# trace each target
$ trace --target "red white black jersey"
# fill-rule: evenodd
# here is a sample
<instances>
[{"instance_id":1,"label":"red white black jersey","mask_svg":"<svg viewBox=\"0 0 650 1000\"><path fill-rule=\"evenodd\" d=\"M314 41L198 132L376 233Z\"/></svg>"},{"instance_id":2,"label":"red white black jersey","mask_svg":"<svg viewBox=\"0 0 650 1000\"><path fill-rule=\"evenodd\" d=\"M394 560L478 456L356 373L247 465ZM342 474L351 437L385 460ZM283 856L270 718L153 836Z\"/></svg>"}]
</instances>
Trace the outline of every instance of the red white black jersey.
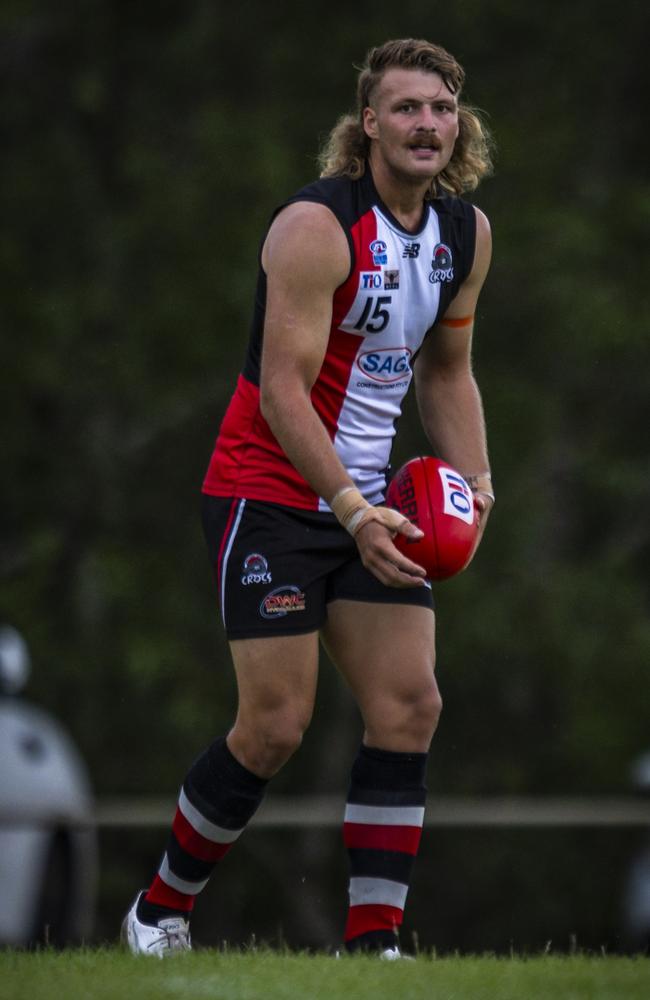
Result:
<instances>
[{"instance_id":1,"label":"red white black jersey","mask_svg":"<svg viewBox=\"0 0 650 1000\"><path fill-rule=\"evenodd\" d=\"M371 504L383 500L391 448L402 403L412 378L412 363L428 331L443 315L473 266L476 226L474 207L458 198L445 197L426 202L418 232L406 232L381 202L368 168L361 179L336 178L322 179L302 189L285 204L303 201L323 203L335 214L348 238L351 258L349 277L334 293L331 330L325 358L311 393L312 403L329 434L338 455L356 485ZM266 276L260 267L251 335L245 365L224 418L203 485L204 493L270 502L326 512L329 508L290 463L261 414L259 403L260 363L266 299Z\"/></svg>"}]
</instances>

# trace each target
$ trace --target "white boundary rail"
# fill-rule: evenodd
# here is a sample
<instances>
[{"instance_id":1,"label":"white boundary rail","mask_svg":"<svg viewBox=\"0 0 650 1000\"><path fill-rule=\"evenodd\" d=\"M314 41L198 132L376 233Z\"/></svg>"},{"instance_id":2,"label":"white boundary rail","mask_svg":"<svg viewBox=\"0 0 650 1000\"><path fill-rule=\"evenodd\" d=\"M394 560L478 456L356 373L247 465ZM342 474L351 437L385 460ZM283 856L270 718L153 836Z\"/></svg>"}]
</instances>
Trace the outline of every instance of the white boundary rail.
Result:
<instances>
[{"instance_id":1,"label":"white boundary rail","mask_svg":"<svg viewBox=\"0 0 650 1000\"><path fill-rule=\"evenodd\" d=\"M650 827L650 799L628 797L502 797L476 798L431 796L427 804L424 825L439 827L453 826L468 827ZM289 797L269 795L252 821L252 826L271 828L300 828L341 826L344 806L344 796L313 796ZM176 803L170 799L134 797L130 798L106 798L98 801L95 817L96 825L101 829L169 826Z\"/></svg>"},{"instance_id":2,"label":"white boundary rail","mask_svg":"<svg viewBox=\"0 0 650 1000\"><path fill-rule=\"evenodd\" d=\"M640 797L489 797L431 796L427 803L424 824L431 827L610 827L650 827L650 799ZM251 827L286 828L339 827L343 820L344 796L291 796L269 795L252 820ZM77 821L80 826L100 829L168 827L174 814L175 800L169 797L105 797L96 802L94 811L80 814ZM72 822L69 813L60 816L55 810L47 814L36 803L33 808L8 811L0 810L0 828L68 825Z\"/></svg>"}]
</instances>

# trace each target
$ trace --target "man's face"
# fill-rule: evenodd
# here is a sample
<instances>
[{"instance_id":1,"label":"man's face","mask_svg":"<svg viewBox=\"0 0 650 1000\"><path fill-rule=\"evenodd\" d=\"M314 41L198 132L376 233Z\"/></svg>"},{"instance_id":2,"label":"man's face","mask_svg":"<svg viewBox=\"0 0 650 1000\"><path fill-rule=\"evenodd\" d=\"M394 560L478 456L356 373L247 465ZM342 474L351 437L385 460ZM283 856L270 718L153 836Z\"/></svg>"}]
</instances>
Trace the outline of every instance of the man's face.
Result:
<instances>
[{"instance_id":1,"label":"man's face","mask_svg":"<svg viewBox=\"0 0 650 1000\"><path fill-rule=\"evenodd\" d=\"M381 165L402 182L418 183L436 176L444 169L451 158L458 133L458 105L456 96L449 89L439 74L418 70L393 68L386 71L372 95L372 105L364 110L364 128L371 141L371 163Z\"/></svg>"}]
</instances>

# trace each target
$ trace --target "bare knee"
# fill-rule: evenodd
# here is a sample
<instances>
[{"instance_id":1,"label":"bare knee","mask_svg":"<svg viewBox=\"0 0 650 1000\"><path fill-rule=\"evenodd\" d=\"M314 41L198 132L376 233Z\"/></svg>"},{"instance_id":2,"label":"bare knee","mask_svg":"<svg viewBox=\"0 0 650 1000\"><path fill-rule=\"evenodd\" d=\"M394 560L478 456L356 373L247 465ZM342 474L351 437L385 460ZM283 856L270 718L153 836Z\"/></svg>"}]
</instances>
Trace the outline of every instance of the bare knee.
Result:
<instances>
[{"instance_id":1,"label":"bare knee","mask_svg":"<svg viewBox=\"0 0 650 1000\"><path fill-rule=\"evenodd\" d=\"M231 641L231 647L238 688L238 707L236 720L226 742L237 760L259 777L268 778L277 772L296 750L310 721L315 697L318 668L318 636L316 632L305 635Z\"/></svg>"},{"instance_id":2,"label":"bare knee","mask_svg":"<svg viewBox=\"0 0 650 1000\"><path fill-rule=\"evenodd\" d=\"M370 745L378 746L386 749L407 752L427 752L436 729L442 709L442 700L437 685L434 681L419 690L392 693L379 698L371 711L366 715L366 738Z\"/></svg>"},{"instance_id":3,"label":"bare knee","mask_svg":"<svg viewBox=\"0 0 650 1000\"><path fill-rule=\"evenodd\" d=\"M265 770L270 774L276 773L300 747L306 726L301 724L297 719L272 719L263 720L255 737L251 742L251 753L257 757L258 766Z\"/></svg>"},{"instance_id":4,"label":"bare knee","mask_svg":"<svg viewBox=\"0 0 650 1000\"><path fill-rule=\"evenodd\" d=\"M301 745L302 739L309 723L309 717L299 713L279 712L277 713L262 713L252 718L244 718L239 715L228 737L228 744L231 751L243 766L262 778L269 778L276 774Z\"/></svg>"},{"instance_id":5,"label":"bare knee","mask_svg":"<svg viewBox=\"0 0 650 1000\"><path fill-rule=\"evenodd\" d=\"M443 704L441 696L438 687L434 684L420 703L422 715L422 723L430 732L430 739L432 738L437 727L442 710Z\"/></svg>"},{"instance_id":6,"label":"bare knee","mask_svg":"<svg viewBox=\"0 0 650 1000\"><path fill-rule=\"evenodd\" d=\"M437 686L435 682L423 690L418 692L412 697L403 699L397 704L395 712L395 723L398 728L413 735L414 739L423 743L428 747L437 727L442 709L442 700Z\"/></svg>"}]
</instances>

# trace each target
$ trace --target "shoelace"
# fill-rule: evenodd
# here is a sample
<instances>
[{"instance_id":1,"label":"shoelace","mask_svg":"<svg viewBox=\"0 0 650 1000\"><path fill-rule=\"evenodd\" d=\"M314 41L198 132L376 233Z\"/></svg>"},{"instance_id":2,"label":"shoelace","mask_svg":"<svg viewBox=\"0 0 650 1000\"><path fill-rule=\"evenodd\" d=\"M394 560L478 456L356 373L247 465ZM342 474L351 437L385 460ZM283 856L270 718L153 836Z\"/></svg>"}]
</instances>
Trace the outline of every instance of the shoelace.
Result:
<instances>
[{"instance_id":1,"label":"shoelace","mask_svg":"<svg viewBox=\"0 0 650 1000\"><path fill-rule=\"evenodd\" d=\"M182 930L177 931L166 931L167 942L167 946L170 951L182 951L190 949L189 935Z\"/></svg>"},{"instance_id":2,"label":"shoelace","mask_svg":"<svg viewBox=\"0 0 650 1000\"><path fill-rule=\"evenodd\" d=\"M174 929L159 928L164 938L162 945L165 950L172 951L188 951L191 949L189 933L182 928ZM159 946L161 943L160 939L151 942L147 947L150 949Z\"/></svg>"}]
</instances>

